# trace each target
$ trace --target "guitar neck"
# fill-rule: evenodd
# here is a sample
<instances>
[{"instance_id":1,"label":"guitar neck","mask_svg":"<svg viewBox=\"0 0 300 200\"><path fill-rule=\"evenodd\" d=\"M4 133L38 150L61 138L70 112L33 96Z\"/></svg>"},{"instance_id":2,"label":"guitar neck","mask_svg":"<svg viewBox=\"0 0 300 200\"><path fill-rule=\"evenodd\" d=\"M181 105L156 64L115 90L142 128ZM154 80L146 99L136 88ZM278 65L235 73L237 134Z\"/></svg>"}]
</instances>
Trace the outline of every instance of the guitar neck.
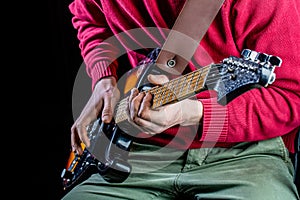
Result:
<instances>
[{"instance_id":1,"label":"guitar neck","mask_svg":"<svg viewBox=\"0 0 300 200\"><path fill-rule=\"evenodd\" d=\"M153 102L151 108L154 109L164 105L185 99L194 95L205 89L205 85L209 83L208 79L210 71L213 65L209 65L204 67L184 75L176 78L162 85L154 87L146 91L152 94L153 98ZM116 108L115 123L119 123L127 119L127 115L126 111L127 107L127 98L123 98L119 103Z\"/></svg>"},{"instance_id":2,"label":"guitar neck","mask_svg":"<svg viewBox=\"0 0 300 200\"><path fill-rule=\"evenodd\" d=\"M152 109L171 103L185 99L193 95L194 95L205 88L205 82L207 78L210 67L208 66L179 77L168 82L160 86L157 86L152 88L147 92L149 92L154 96L153 98Z\"/></svg>"}]
</instances>

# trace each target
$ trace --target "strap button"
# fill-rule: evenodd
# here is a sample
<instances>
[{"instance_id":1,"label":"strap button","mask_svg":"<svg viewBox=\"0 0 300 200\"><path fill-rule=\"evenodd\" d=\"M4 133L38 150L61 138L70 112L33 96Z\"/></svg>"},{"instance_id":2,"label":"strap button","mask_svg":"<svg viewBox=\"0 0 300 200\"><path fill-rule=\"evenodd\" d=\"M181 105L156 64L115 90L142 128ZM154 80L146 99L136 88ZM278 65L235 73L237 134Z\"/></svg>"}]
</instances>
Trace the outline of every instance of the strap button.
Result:
<instances>
[{"instance_id":1,"label":"strap button","mask_svg":"<svg viewBox=\"0 0 300 200\"><path fill-rule=\"evenodd\" d=\"M171 59L167 61L167 65L169 68L173 68L176 64L176 61L173 59Z\"/></svg>"}]
</instances>

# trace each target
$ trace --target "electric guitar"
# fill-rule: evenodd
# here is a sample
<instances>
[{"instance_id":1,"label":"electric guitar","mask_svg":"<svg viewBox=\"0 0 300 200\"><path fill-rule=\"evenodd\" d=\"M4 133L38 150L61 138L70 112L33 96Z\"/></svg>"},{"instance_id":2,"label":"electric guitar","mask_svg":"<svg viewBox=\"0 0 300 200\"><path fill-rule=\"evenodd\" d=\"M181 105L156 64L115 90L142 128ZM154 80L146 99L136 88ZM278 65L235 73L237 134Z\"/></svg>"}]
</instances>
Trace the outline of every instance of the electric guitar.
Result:
<instances>
[{"instance_id":1,"label":"electric guitar","mask_svg":"<svg viewBox=\"0 0 300 200\"><path fill-rule=\"evenodd\" d=\"M211 64L189 73L175 78L164 84L159 86L154 86L148 83L146 77L147 74L159 74L164 73L155 65L155 61L142 64L127 73L125 83L122 83L124 94L120 101L117 105L113 122L106 124L99 118L88 126L87 131L91 144L88 149L82 143L83 153L81 156L71 152L67 163L61 174L64 189L68 190L84 180L93 173L99 173L107 182L123 182L129 175L131 171L131 167L127 160L131 144L134 140L134 136L129 132L133 130L128 121L126 111L127 105L127 93L133 87L137 87L141 91L152 93L153 99L152 108L154 109L164 105L180 101L205 90L213 90L217 92L217 99L219 104L224 105L228 104L232 99L253 88L262 87L266 87L274 82L276 77L274 71L275 67L279 67L282 63L279 57L246 49L242 51L242 58L231 56L216 64ZM153 52L157 54L157 48Z\"/></svg>"}]
</instances>

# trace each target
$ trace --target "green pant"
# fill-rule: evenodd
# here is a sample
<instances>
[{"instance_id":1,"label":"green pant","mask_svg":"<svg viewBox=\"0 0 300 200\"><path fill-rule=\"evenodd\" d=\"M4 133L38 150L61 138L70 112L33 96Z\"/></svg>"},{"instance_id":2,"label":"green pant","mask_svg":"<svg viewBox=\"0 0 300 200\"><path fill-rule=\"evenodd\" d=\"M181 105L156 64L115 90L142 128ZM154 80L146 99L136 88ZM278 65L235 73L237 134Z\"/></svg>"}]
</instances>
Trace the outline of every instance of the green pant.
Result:
<instances>
[{"instance_id":1,"label":"green pant","mask_svg":"<svg viewBox=\"0 0 300 200\"><path fill-rule=\"evenodd\" d=\"M99 199L103 200L118 199L122 200L127 199L139 200L162 199L166 200L179 199L185 200L208 199L237 200L235 199L272 200L295 200L299 199L296 187L293 183L293 176L294 170L287 151L281 138L280 137L269 140L250 143L242 143L230 148L203 148L184 151L141 144L134 144L130 154L130 162L132 166L132 172L129 177L125 182L118 184L111 184L104 181L97 173L84 182L76 187L63 198L63 200L81 200L85 199L90 200Z\"/></svg>"}]
</instances>

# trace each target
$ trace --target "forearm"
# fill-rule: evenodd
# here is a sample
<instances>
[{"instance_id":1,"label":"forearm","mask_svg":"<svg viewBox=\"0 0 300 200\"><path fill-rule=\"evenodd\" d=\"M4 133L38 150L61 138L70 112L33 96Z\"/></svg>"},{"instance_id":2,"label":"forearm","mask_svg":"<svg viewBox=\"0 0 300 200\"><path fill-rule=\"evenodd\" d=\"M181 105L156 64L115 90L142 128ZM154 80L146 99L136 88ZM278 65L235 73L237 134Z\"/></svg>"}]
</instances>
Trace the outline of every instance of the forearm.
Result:
<instances>
[{"instance_id":1,"label":"forearm","mask_svg":"<svg viewBox=\"0 0 300 200\"><path fill-rule=\"evenodd\" d=\"M93 89L97 81L103 77L108 76L112 76L117 77L116 72L118 64L116 60L118 56L119 48L120 47L114 38L111 37L113 34L111 30L109 29L106 21L101 9L101 5L96 3L98 1L90 1L76 0L68 7L73 15L72 22L74 27L77 31L77 36L79 40L79 45L81 52L83 58L86 65L88 75L92 78L92 87Z\"/></svg>"}]
</instances>

